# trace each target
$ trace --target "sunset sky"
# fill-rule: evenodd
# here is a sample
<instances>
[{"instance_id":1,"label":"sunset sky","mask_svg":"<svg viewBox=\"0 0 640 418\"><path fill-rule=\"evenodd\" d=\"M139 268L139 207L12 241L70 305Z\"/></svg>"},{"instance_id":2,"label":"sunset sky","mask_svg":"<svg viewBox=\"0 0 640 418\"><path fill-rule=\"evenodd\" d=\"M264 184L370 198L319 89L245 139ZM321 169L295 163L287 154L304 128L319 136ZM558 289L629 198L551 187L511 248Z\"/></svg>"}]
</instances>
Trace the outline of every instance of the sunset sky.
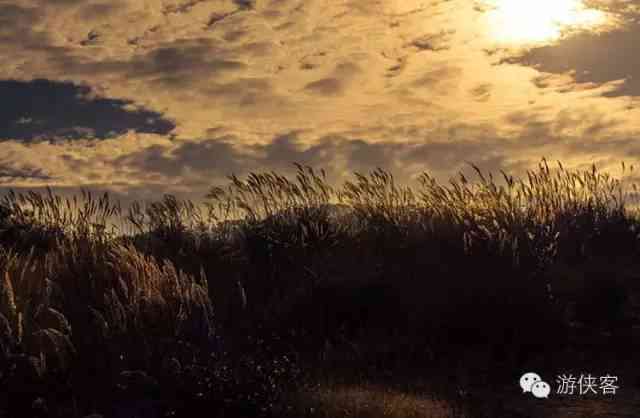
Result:
<instances>
[{"instance_id":1,"label":"sunset sky","mask_svg":"<svg viewBox=\"0 0 640 418\"><path fill-rule=\"evenodd\" d=\"M333 181L342 181L351 172L383 167L405 182L426 171L446 180L471 161L488 170L522 173L545 157L572 166L595 163L601 168L618 170L621 161L634 164L640 155L640 0L485 0L35 0L0 1L0 190L38 189L48 184L65 193L84 187L110 192L124 199L150 199L168 193L197 198L232 173L242 176L250 171L291 169L293 161L325 169Z\"/></svg>"}]
</instances>

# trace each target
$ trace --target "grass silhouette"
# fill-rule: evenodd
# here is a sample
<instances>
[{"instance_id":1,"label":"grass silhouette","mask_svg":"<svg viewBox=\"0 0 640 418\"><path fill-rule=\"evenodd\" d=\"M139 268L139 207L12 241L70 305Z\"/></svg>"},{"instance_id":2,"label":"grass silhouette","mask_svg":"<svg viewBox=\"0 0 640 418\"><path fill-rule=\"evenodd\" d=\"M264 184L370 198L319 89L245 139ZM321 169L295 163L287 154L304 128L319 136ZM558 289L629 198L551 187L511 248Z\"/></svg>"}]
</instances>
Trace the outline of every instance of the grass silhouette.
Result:
<instances>
[{"instance_id":1,"label":"grass silhouette","mask_svg":"<svg viewBox=\"0 0 640 418\"><path fill-rule=\"evenodd\" d=\"M628 206L637 188L592 167L587 170L551 169L545 159L520 180L503 173L499 180L475 167L478 179L472 182L461 173L444 186L424 172L415 188L396 184L391 173L378 169L333 188L323 172L299 165L293 178L273 172L251 174L244 180L232 175L225 186L211 188L202 205L168 196L147 205L135 203L125 211L106 194L97 198L87 191L68 199L48 192L9 193L0 202L0 363L2 394L0 408L12 416L85 416L94 411L107 416L131 416L140 410L141 416L200 416L203 409L214 416L508 416L501 401L471 397L472 388L509 386L525 368L551 374L565 367L618 367L634 381L632 352L638 347L638 233L640 227L636 211ZM600 362L603 346L617 363ZM409 387L424 387L431 398L409 392Z\"/></svg>"}]
</instances>

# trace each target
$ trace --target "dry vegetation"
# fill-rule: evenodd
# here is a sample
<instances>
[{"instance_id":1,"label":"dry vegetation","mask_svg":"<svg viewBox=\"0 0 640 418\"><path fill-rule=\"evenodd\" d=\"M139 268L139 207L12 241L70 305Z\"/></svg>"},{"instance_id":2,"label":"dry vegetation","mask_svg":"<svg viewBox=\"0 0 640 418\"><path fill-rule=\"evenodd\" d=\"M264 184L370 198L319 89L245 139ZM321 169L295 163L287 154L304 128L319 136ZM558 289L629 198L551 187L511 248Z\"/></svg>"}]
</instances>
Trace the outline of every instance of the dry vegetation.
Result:
<instances>
[{"instance_id":1,"label":"dry vegetation","mask_svg":"<svg viewBox=\"0 0 640 418\"><path fill-rule=\"evenodd\" d=\"M7 194L0 202L0 382L3 394L0 409L10 416L83 416L96 411L105 416L196 416L204 408L213 416L301 415L334 417L351 416L497 416L463 395L474 385L507 385L526 367L555 374L559 367L584 366L594 355L592 346L601 342L620 361L637 367L631 356L638 343L638 219L627 205L636 188L597 170L551 169L544 160L522 180L503 173L499 181L476 169L478 178L472 182L461 174L445 186L424 172L416 189L396 184L391 174L379 169L333 189L323 173L299 165L294 179L274 173L252 173L245 180L232 176L226 186L212 188L203 206L169 196L146 206L135 204L126 211L106 195L97 198L87 191L68 199L49 193ZM392 385L423 381L429 376L429 395L391 390ZM114 222L133 232L123 235ZM336 382L318 388L318 380Z\"/></svg>"}]
</instances>

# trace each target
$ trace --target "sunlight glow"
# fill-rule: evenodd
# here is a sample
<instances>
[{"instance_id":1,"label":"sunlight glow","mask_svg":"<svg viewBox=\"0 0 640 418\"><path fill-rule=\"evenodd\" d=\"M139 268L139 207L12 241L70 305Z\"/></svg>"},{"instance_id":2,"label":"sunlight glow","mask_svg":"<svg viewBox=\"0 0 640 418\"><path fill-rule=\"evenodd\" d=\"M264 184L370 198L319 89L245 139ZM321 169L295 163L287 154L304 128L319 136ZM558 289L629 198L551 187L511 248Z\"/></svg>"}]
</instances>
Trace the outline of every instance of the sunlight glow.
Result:
<instances>
[{"instance_id":1,"label":"sunlight glow","mask_svg":"<svg viewBox=\"0 0 640 418\"><path fill-rule=\"evenodd\" d=\"M561 37L564 30L572 29L589 28L605 22L606 18L605 14L598 10L587 8L581 0L488 0L484 2L493 9L488 14L488 21L492 37L497 41L503 43L536 43L555 40Z\"/></svg>"}]
</instances>

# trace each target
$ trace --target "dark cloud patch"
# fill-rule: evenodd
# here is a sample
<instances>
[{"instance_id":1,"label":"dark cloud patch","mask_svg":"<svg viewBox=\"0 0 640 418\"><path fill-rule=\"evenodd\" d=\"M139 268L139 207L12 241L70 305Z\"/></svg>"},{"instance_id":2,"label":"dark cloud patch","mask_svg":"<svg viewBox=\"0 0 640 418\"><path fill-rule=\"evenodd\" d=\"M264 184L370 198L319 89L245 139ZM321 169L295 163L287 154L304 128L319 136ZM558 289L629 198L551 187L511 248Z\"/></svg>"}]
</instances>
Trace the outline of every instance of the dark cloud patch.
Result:
<instances>
[{"instance_id":1,"label":"dark cloud patch","mask_svg":"<svg viewBox=\"0 0 640 418\"><path fill-rule=\"evenodd\" d=\"M121 166L133 167L143 173L155 173L173 177L183 175L190 171L200 173L208 173L214 176L222 176L239 171L244 171L239 162L242 157L240 153L228 138L223 137L215 139L208 139L195 142L185 142L175 149L171 150L159 145L152 146L144 150L118 158L115 162L116 165Z\"/></svg>"},{"instance_id":2,"label":"dark cloud patch","mask_svg":"<svg viewBox=\"0 0 640 418\"><path fill-rule=\"evenodd\" d=\"M0 164L0 183L9 183L18 180L25 180L29 179L40 180L50 180L54 179L41 168L27 167L17 167L9 165Z\"/></svg>"},{"instance_id":3,"label":"dark cloud patch","mask_svg":"<svg viewBox=\"0 0 640 418\"><path fill-rule=\"evenodd\" d=\"M493 86L489 83L482 83L471 89L470 93L474 100L481 102L488 101L491 96Z\"/></svg>"},{"instance_id":4,"label":"dark cloud patch","mask_svg":"<svg viewBox=\"0 0 640 418\"><path fill-rule=\"evenodd\" d=\"M142 171L153 173L162 173L168 175L176 175L181 173L184 168L168 155L166 148L159 145L155 145L147 148L143 151L120 157L114 161L114 164L120 166L131 166Z\"/></svg>"},{"instance_id":5,"label":"dark cloud patch","mask_svg":"<svg viewBox=\"0 0 640 418\"><path fill-rule=\"evenodd\" d=\"M273 55L276 45L272 42L251 42L244 45L236 51L246 53L254 57L268 57Z\"/></svg>"},{"instance_id":6,"label":"dark cloud patch","mask_svg":"<svg viewBox=\"0 0 640 418\"><path fill-rule=\"evenodd\" d=\"M354 139L345 142L344 153L346 158L349 163L349 168L354 171L368 171L374 168L379 167L389 169L393 167L394 163L398 163L397 158L393 159L388 158L392 155L398 157L407 144L389 142L375 143L370 143L360 139Z\"/></svg>"},{"instance_id":7,"label":"dark cloud patch","mask_svg":"<svg viewBox=\"0 0 640 418\"><path fill-rule=\"evenodd\" d=\"M65 7L63 6L65 6L81 4L86 2L86 0L56 0L55 4L53 5Z\"/></svg>"},{"instance_id":8,"label":"dark cloud patch","mask_svg":"<svg viewBox=\"0 0 640 418\"><path fill-rule=\"evenodd\" d=\"M242 160L242 155L227 139L211 139L200 142L190 142L186 143L176 150L171 156L173 160L182 164L182 169L188 169L195 172L203 173L209 171L223 175L231 174L242 169L240 160Z\"/></svg>"},{"instance_id":9,"label":"dark cloud patch","mask_svg":"<svg viewBox=\"0 0 640 418\"><path fill-rule=\"evenodd\" d=\"M98 3L90 4L83 6L79 13L79 17L86 19L94 19L98 17L103 17L112 13L117 10L121 9L123 7L123 3L119 4L115 2L106 2L104 3Z\"/></svg>"},{"instance_id":10,"label":"dark cloud patch","mask_svg":"<svg viewBox=\"0 0 640 418\"><path fill-rule=\"evenodd\" d=\"M337 140L328 140L316 145L304 148L294 132L276 136L269 144L242 145L237 143L237 138L230 136L184 142L172 150L159 145L119 158L114 162L117 166L134 168L144 174L152 173L165 175L173 178L193 174L199 176L206 175L207 179L220 179L231 174L244 174L257 168L264 170L274 168L290 168L293 162L310 165L329 165L335 155ZM194 178L189 178L189 184L193 184Z\"/></svg>"},{"instance_id":11,"label":"dark cloud patch","mask_svg":"<svg viewBox=\"0 0 640 418\"><path fill-rule=\"evenodd\" d=\"M501 139L505 152L512 156L532 154L538 149L556 149L563 152L563 157L568 154L573 158L583 156L585 161L590 161L597 155L623 159L636 155L640 152L640 145L637 141L612 133L623 126L623 122L614 115L601 113L588 109L565 109L557 114L555 118L548 120L543 119L540 113L533 111L528 112L520 111L511 113L504 121L511 125L521 128L520 134L513 138Z\"/></svg>"},{"instance_id":12,"label":"dark cloud patch","mask_svg":"<svg viewBox=\"0 0 640 418\"><path fill-rule=\"evenodd\" d=\"M412 86L418 88L431 88L439 86L444 87L448 86L450 81L460 78L464 71L460 68L445 65L425 72L422 76L412 82Z\"/></svg>"},{"instance_id":13,"label":"dark cloud patch","mask_svg":"<svg viewBox=\"0 0 640 418\"><path fill-rule=\"evenodd\" d=\"M99 38L100 38L100 34L95 30L91 30L87 35L87 38L80 42L81 46L86 46L96 44Z\"/></svg>"},{"instance_id":14,"label":"dark cloud patch","mask_svg":"<svg viewBox=\"0 0 640 418\"><path fill-rule=\"evenodd\" d=\"M11 50L18 48L24 50L45 51L46 47L49 43L49 36L42 32L36 32L30 29L44 18L44 14L41 9L33 7L23 7L13 4L0 4L0 52L4 49Z\"/></svg>"},{"instance_id":15,"label":"dark cloud patch","mask_svg":"<svg viewBox=\"0 0 640 418\"><path fill-rule=\"evenodd\" d=\"M209 0L190 0L182 3L166 5L162 10L163 15L177 14L181 14L190 12L194 7L201 3L208 1Z\"/></svg>"},{"instance_id":16,"label":"dark cloud patch","mask_svg":"<svg viewBox=\"0 0 640 418\"><path fill-rule=\"evenodd\" d=\"M248 147L236 145L237 139L230 137L224 137L199 141L186 142L171 151L163 146L155 146L114 161L114 165L129 171L139 179L144 179L134 184L119 182L85 184L81 187L96 193L107 191L125 207L135 200L140 201L157 200L163 193L171 193L179 197L201 200L212 185L227 184L227 175L234 174L242 177L250 172L275 170L281 173L293 174L295 168L293 162L325 169L330 183L339 184L352 177L353 172L367 173L378 167L390 171L399 182L412 183L411 177L425 171L435 175L440 181L446 181L452 174L452 170L465 170L471 174L471 168L464 164L465 159L478 165L481 169L496 173L503 168L509 171L528 168L521 162L509 160L508 152L520 147L516 142L505 145L501 139L454 142L421 143L415 142L402 144L390 142L371 143L361 139L351 139L340 136L327 136L311 146L302 144L294 131L277 136L269 144L257 144ZM79 193L80 188L76 186L53 186L54 192L67 196ZM44 191L44 187L11 187L17 191ZM0 196L10 188L0 186Z\"/></svg>"},{"instance_id":17,"label":"dark cloud patch","mask_svg":"<svg viewBox=\"0 0 640 418\"><path fill-rule=\"evenodd\" d=\"M514 143L510 144L499 138L486 138L482 140L473 139L454 141L442 141L419 144L414 144L410 153L406 153L403 159L405 164L409 163L424 167L423 171L454 175L456 170L462 170L470 168L466 162L470 162L489 172L493 172L510 167L508 148L514 148Z\"/></svg>"},{"instance_id":18,"label":"dark cloud patch","mask_svg":"<svg viewBox=\"0 0 640 418\"><path fill-rule=\"evenodd\" d=\"M339 150L342 139L338 137L331 137L325 138L318 143L310 146L305 147L300 141L295 131L275 136L274 140L267 144L253 147L257 155L261 156L259 161L265 164L269 167L284 167L289 165L294 162L306 165L330 167L333 158L340 156L335 152Z\"/></svg>"},{"instance_id":19,"label":"dark cloud patch","mask_svg":"<svg viewBox=\"0 0 640 418\"><path fill-rule=\"evenodd\" d=\"M104 60L97 62L88 62L68 61L61 63L61 69L78 74L97 74L112 75L117 72L130 79L142 80L161 88L181 89L189 87L200 87L203 80L207 80L226 71L242 70L246 68L246 64L226 57L229 53L214 44L212 40L204 38L186 40L178 40L142 54L137 55L130 60Z\"/></svg>"},{"instance_id":20,"label":"dark cloud patch","mask_svg":"<svg viewBox=\"0 0 640 418\"><path fill-rule=\"evenodd\" d=\"M550 120L544 116L544 109L533 109L525 111L520 110L509 113L504 119L504 123L520 130L519 138L514 138L533 148L544 145L568 136L574 135L580 130L589 129L591 123L594 119L593 115L587 115L577 110L560 112L556 117Z\"/></svg>"},{"instance_id":21,"label":"dark cloud patch","mask_svg":"<svg viewBox=\"0 0 640 418\"><path fill-rule=\"evenodd\" d=\"M242 10L251 10L255 8L256 4L256 0L234 0L234 3Z\"/></svg>"},{"instance_id":22,"label":"dark cloud patch","mask_svg":"<svg viewBox=\"0 0 640 418\"><path fill-rule=\"evenodd\" d=\"M386 72L385 77L391 78L399 76L403 72L407 65L407 61L406 57L401 57L396 59L396 64L393 65L387 68Z\"/></svg>"},{"instance_id":23,"label":"dark cloud patch","mask_svg":"<svg viewBox=\"0 0 640 418\"><path fill-rule=\"evenodd\" d=\"M246 30L242 29L236 29L228 31L223 38L225 41L232 42L238 41L246 37L251 34Z\"/></svg>"},{"instance_id":24,"label":"dark cloud patch","mask_svg":"<svg viewBox=\"0 0 640 418\"><path fill-rule=\"evenodd\" d=\"M249 144L232 135L155 145L110 161L111 166L136 180L136 184L116 183L101 186L128 194L130 198L156 197L164 193L180 194L200 200L212 185L225 184L229 174L244 176L250 172L275 170L289 175L294 171L293 162L325 169L332 184L338 184L350 177L353 172L367 173L377 167L390 171L400 183L412 183L417 175L426 170L440 181L446 181L459 170L473 178L473 170L467 162L474 163L484 171L496 174L502 169L516 176L521 176L544 156L550 161L559 160L563 161L569 156L589 161L595 155L601 155L611 161L633 158L640 155L640 147L635 140L621 138L613 139L606 137L606 129L609 119L604 118L587 123L583 122L585 115L560 114L553 120L543 120L536 111L512 113L508 122L521 128L520 134L506 137L490 127L478 129L470 125L455 125L441 135L436 132L423 142L417 137L410 141L400 142L391 138L377 142L337 135L324 136L311 144L304 143L295 131L275 136L269 143ZM584 131L592 130L593 137L563 135L573 125ZM65 159L70 169L85 171L72 164L72 159ZM97 181L104 178L88 178Z\"/></svg>"},{"instance_id":25,"label":"dark cloud patch","mask_svg":"<svg viewBox=\"0 0 640 418\"><path fill-rule=\"evenodd\" d=\"M276 94L271 80L266 78L240 78L226 83L214 83L208 88L202 90L205 94L217 103L221 103L227 106L234 106L239 109L252 110L268 109L274 106L282 106L286 105L286 99Z\"/></svg>"},{"instance_id":26,"label":"dark cloud patch","mask_svg":"<svg viewBox=\"0 0 640 418\"><path fill-rule=\"evenodd\" d=\"M14 139L28 141L46 138L57 138L78 139L90 136L101 139L118 136L130 130L143 133L169 134L175 127L172 121L164 119L160 113L141 109L134 109L131 101L95 97L89 87L66 82L39 79L31 81L0 80L0 140Z\"/></svg>"},{"instance_id":27,"label":"dark cloud patch","mask_svg":"<svg viewBox=\"0 0 640 418\"><path fill-rule=\"evenodd\" d=\"M411 183L413 177L425 171L434 175L442 181L446 181L458 170L471 170L465 161L472 162L484 170L496 173L501 169L512 170L522 172L526 167L512 158L512 152L528 150L535 155L535 149L530 149L522 143L514 142L507 142L502 138L475 138L459 141L420 142L416 141L401 143L393 141L385 141L373 143L363 139L338 136L329 136L310 146L303 145L294 133L278 136L271 143L256 148L258 158L241 161L236 172L244 174L258 167L286 172L292 168L292 161L318 168L326 169L330 181L335 184L349 179L354 172L367 173L377 168L381 168L391 172L400 183Z\"/></svg>"},{"instance_id":28,"label":"dark cloud patch","mask_svg":"<svg viewBox=\"0 0 640 418\"><path fill-rule=\"evenodd\" d=\"M344 83L340 80L333 77L322 79L309 83L305 86L305 90L311 93L328 96L333 96L342 94L344 90Z\"/></svg>"},{"instance_id":29,"label":"dark cloud patch","mask_svg":"<svg viewBox=\"0 0 640 418\"><path fill-rule=\"evenodd\" d=\"M507 58L502 61L511 64L519 64L533 67L542 72L546 73L561 74L568 73L572 75L576 83L590 85L595 84L600 85L606 83L621 80L625 80L611 91L603 94L608 97L629 96L640 96L640 55L636 53L637 46L640 41L640 25L634 24L621 29L604 33L580 33L554 44L531 49L520 55Z\"/></svg>"},{"instance_id":30,"label":"dark cloud patch","mask_svg":"<svg viewBox=\"0 0 640 418\"><path fill-rule=\"evenodd\" d=\"M225 13L221 13L217 12L211 14L206 24L206 28L210 28L219 23L238 12L237 10L234 11Z\"/></svg>"},{"instance_id":31,"label":"dark cloud patch","mask_svg":"<svg viewBox=\"0 0 640 418\"><path fill-rule=\"evenodd\" d=\"M245 68L245 64L236 61L219 58L215 58L215 48L211 49L206 45L194 45L179 45L163 47L133 61L124 63L132 76L140 78L153 77L154 82L177 87L181 87L201 81L200 79L214 75L220 71L241 69Z\"/></svg>"},{"instance_id":32,"label":"dark cloud patch","mask_svg":"<svg viewBox=\"0 0 640 418\"><path fill-rule=\"evenodd\" d=\"M35 22L41 17L41 13L35 8L28 8L19 6L15 4L0 4L0 21L4 30L17 28L20 24L28 22Z\"/></svg>"},{"instance_id":33,"label":"dark cloud patch","mask_svg":"<svg viewBox=\"0 0 640 418\"><path fill-rule=\"evenodd\" d=\"M362 139L337 136L328 136L311 145L302 144L295 131L274 137L268 144L240 145L235 137L226 137L186 142L171 150L162 146L155 146L121 158L114 162L117 166L140 171L141 175L160 174L173 179L182 177L186 185L193 185L195 192L201 182L204 187L223 180L230 174L243 175L256 170L263 171L276 170L282 172L291 172L294 162L326 170L332 182L344 180L351 172L366 173L378 167L391 171L401 181L406 181L413 175L417 174L414 170L450 174L451 170L463 166L465 158L487 169L496 170L508 166L508 149L523 146L514 142L506 145L500 138L459 141L444 141L429 143L414 142L402 143L387 141L372 143Z\"/></svg>"},{"instance_id":34,"label":"dark cloud patch","mask_svg":"<svg viewBox=\"0 0 640 418\"><path fill-rule=\"evenodd\" d=\"M205 26L207 28L211 28L221 22L225 21L226 19L243 12L247 11L256 10L256 0L233 0L233 4L235 4L237 8L235 10L228 12L215 12L211 14Z\"/></svg>"},{"instance_id":35,"label":"dark cloud patch","mask_svg":"<svg viewBox=\"0 0 640 418\"><path fill-rule=\"evenodd\" d=\"M409 45L410 46L416 48L421 51L429 51L436 52L451 49L451 44L450 46L452 35L456 33L453 31L441 31L441 32L430 34L424 35L420 37L413 40Z\"/></svg>"},{"instance_id":36,"label":"dark cloud patch","mask_svg":"<svg viewBox=\"0 0 640 418\"><path fill-rule=\"evenodd\" d=\"M326 96L338 96L344 94L347 88L356 75L362 72L359 66L350 62L344 62L336 65L332 76L326 77L310 83L305 86L305 90L310 93Z\"/></svg>"}]
</instances>

